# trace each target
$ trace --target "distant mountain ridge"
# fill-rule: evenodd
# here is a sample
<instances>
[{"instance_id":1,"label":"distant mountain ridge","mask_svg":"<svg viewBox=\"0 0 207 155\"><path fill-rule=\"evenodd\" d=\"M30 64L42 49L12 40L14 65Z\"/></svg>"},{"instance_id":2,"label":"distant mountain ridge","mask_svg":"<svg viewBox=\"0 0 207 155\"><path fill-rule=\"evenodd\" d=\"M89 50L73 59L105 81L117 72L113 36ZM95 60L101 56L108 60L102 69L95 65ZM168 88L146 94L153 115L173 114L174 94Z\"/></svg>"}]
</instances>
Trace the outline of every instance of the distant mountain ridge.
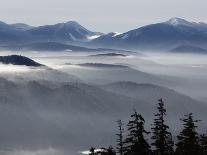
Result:
<instances>
[{"instance_id":1,"label":"distant mountain ridge","mask_svg":"<svg viewBox=\"0 0 207 155\"><path fill-rule=\"evenodd\" d=\"M54 25L50 25L42 26L32 29L31 28L28 32L32 35L36 37L40 38L44 40L53 41L61 41L65 42L70 41L74 41L87 40L87 38L92 36L94 35L101 34L99 33L93 32L85 28L78 23L74 21L68 21L70 22L63 23L59 23Z\"/></svg>"},{"instance_id":2,"label":"distant mountain ridge","mask_svg":"<svg viewBox=\"0 0 207 155\"><path fill-rule=\"evenodd\" d=\"M45 41L69 42L80 41L87 41L89 37L91 37L95 35L99 36L103 34L98 32L93 32L85 28L78 23L74 21L70 21L65 23L60 23L52 25L47 25L36 27L31 26L23 23L9 24L3 23L5 22L0 22L0 43L8 44L11 43L18 43L24 41L24 42Z\"/></svg>"},{"instance_id":3,"label":"distant mountain ridge","mask_svg":"<svg viewBox=\"0 0 207 155\"><path fill-rule=\"evenodd\" d=\"M105 54L99 54L91 55L89 56L96 57L109 57L107 56L112 57L125 57L128 55L117 53L107 53Z\"/></svg>"},{"instance_id":4,"label":"distant mountain ridge","mask_svg":"<svg viewBox=\"0 0 207 155\"><path fill-rule=\"evenodd\" d=\"M23 43L40 42L55 42L65 44L72 44L80 46L101 48L111 48L129 50L139 50L168 51L174 47L178 46L182 44L186 44L192 46L197 46L201 48L207 49L207 24L202 22L190 22L184 19L178 18L173 18L167 21L144 26L121 34L112 32L107 34L104 34L100 32L94 32L89 30L82 26L78 23L74 21L70 21L65 23L60 23L52 25L46 25L37 27L33 27L22 23L16 24L7 24L0 21L0 46L7 45Z\"/></svg>"},{"instance_id":5,"label":"distant mountain ridge","mask_svg":"<svg viewBox=\"0 0 207 155\"><path fill-rule=\"evenodd\" d=\"M96 63L86 63L82 64L78 64L79 66L88 67L103 68L128 68L128 66L121 65L111 64Z\"/></svg>"},{"instance_id":6,"label":"distant mountain ridge","mask_svg":"<svg viewBox=\"0 0 207 155\"><path fill-rule=\"evenodd\" d=\"M94 44L98 46L102 46L119 47L131 49L150 50L164 50L169 49L174 46L181 44L179 43L194 44L192 45L197 44L197 46L202 45L202 46L206 44L207 42L207 24L203 23L201 23L189 22L183 19L177 18L172 18L166 22L148 25L137 29L132 30L116 36L104 35L98 38L94 39L92 44Z\"/></svg>"},{"instance_id":7,"label":"distant mountain ridge","mask_svg":"<svg viewBox=\"0 0 207 155\"><path fill-rule=\"evenodd\" d=\"M131 53L131 51L115 49L105 48L89 48L81 46L74 45L61 43L57 42L32 42L30 43L23 43L19 44L5 45L1 47L1 50L5 50L20 51L48 51L55 52L59 51L59 52L63 51L68 52L99 52L97 53L101 52L105 53L110 52L129 53ZM137 54L141 54L139 53L137 52Z\"/></svg>"},{"instance_id":8,"label":"distant mountain ridge","mask_svg":"<svg viewBox=\"0 0 207 155\"><path fill-rule=\"evenodd\" d=\"M206 49L195 46L186 45L183 45L179 46L170 50L170 52L177 53L192 53L203 54L207 54L207 50Z\"/></svg>"}]
</instances>

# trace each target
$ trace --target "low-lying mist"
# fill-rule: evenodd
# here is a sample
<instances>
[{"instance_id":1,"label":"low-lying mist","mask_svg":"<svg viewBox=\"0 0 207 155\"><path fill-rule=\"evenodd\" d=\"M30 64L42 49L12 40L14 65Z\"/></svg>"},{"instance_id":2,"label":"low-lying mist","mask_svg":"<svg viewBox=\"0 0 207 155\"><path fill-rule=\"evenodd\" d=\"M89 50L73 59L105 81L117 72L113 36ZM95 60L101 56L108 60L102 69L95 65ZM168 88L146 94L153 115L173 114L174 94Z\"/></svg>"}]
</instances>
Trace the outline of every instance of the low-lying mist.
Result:
<instances>
[{"instance_id":1,"label":"low-lying mist","mask_svg":"<svg viewBox=\"0 0 207 155\"><path fill-rule=\"evenodd\" d=\"M33 150L35 151L27 150L20 150L18 151L19 150L9 151L0 151L0 154L3 155L67 155L71 152L66 152L57 150L52 148L48 148L50 149L42 150L35 150L37 151Z\"/></svg>"},{"instance_id":2,"label":"low-lying mist","mask_svg":"<svg viewBox=\"0 0 207 155\"><path fill-rule=\"evenodd\" d=\"M194 112L197 119L203 120L199 130L204 130L207 126L207 122L205 122L207 104L206 100L207 84L207 55L195 54L172 54L148 52L141 55L131 52L125 55L95 55L101 53L81 52L36 52L32 51L24 52L9 52L5 51L0 55L7 55L16 54L26 56L41 64L46 65L46 67L31 67L0 64L0 122L2 122L0 129L0 145L1 155L64 155L68 154L75 155L82 151L86 150L92 146L99 147L115 144L116 124L117 119L122 119L126 124L131 112L134 108L145 116L148 130L153 119L153 115L155 111L155 105L158 99L163 97L166 102L169 124L173 133L179 132L179 128L174 125L179 123L179 118L189 112Z\"/></svg>"}]
</instances>

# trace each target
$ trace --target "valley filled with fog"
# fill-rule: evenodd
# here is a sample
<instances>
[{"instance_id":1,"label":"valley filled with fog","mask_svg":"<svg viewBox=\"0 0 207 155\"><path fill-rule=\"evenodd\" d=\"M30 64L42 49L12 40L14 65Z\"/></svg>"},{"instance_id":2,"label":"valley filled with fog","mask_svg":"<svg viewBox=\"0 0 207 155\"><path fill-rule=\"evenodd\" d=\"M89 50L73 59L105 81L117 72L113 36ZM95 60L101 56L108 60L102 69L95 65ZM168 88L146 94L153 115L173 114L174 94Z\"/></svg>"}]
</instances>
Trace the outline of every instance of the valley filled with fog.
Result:
<instances>
[{"instance_id":1,"label":"valley filled with fog","mask_svg":"<svg viewBox=\"0 0 207 155\"><path fill-rule=\"evenodd\" d=\"M2 51L0 56L17 55L21 55L29 58L42 65L38 66L30 66L10 64L0 64L0 99L1 103L0 114L0 120L1 124L0 131L0 145L1 155L63 155L70 154L75 155L82 151L86 150L92 146L99 147L110 144L114 145L117 129L116 121L121 118L126 125L129 116L134 108L145 116L147 128L149 129L155 112L156 103L159 98L163 98L166 103L169 124L173 133L179 133L179 128L174 124L180 124L179 119L186 113L193 112L196 118L201 119L199 131L203 131L207 126L207 122L205 122L207 105L206 97L207 89L207 55L203 54L181 54L150 52L125 52L121 53L101 52L37 52L32 51L16 52Z\"/></svg>"}]
</instances>

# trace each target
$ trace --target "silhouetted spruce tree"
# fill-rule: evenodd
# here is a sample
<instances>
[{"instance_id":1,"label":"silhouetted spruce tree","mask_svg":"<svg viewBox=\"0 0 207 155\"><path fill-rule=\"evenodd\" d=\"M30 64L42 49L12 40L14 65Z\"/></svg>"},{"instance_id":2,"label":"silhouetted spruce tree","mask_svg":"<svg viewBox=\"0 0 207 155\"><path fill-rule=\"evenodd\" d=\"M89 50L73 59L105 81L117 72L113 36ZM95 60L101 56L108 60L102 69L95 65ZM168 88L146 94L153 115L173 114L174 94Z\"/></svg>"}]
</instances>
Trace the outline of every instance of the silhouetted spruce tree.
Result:
<instances>
[{"instance_id":1,"label":"silhouetted spruce tree","mask_svg":"<svg viewBox=\"0 0 207 155\"><path fill-rule=\"evenodd\" d=\"M161 99L159 99L158 105L157 110L158 108L158 112L159 113L155 114L155 117L152 129L152 139L153 141L152 146L156 147L155 148L153 152L154 154L159 155L165 155L172 154L173 152L173 145L172 136L170 132L167 130L169 130L169 126L165 124L165 120L164 118L166 115L166 110L164 106L164 101Z\"/></svg>"},{"instance_id":2,"label":"silhouetted spruce tree","mask_svg":"<svg viewBox=\"0 0 207 155\"><path fill-rule=\"evenodd\" d=\"M101 148L101 151L99 151L95 154L100 155L116 155L116 153L112 146L107 147L109 148Z\"/></svg>"},{"instance_id":3,"label":"silhouetted spruce tree","mask_svg":"<svg viewBox=\"0 0 207 155\"><path fill-rule=\"evenodd\" d=\"M125 142L126 149L126 153L124 154L131 155L147 155L151 153L150 147L148 143L145 139L144 135L146 134L150 134L144 128L145 121L143 117L139 114L138 114L135 109L134 114L131 115L131 119L127 125L128 127L129 134L126 139Z\"/></svg>"},{"instance_id":4,"label":"silhouetted spruce tree","mask_svg":"<svg viewBox=\"0 0 207 155\"><path fill-rule=\"evenodd\" d=\"M121 155L125 154L124 153L124 145L123 132L124 132L123 125L121 120L118 120L117 124L118 122L119 133L115 135L117 135L117 153L119 153Z\"/></svg>"},{"instance_id":5,"label":"silhouetted spruce tree","mask_svg":"<svg viewBox=\"0 0 207 155\"><path fill-rule=\"evenodd\" d=\"M89 155L95 155L95 148L91 147L90 150L90 151Z\"/></svg>"},{"instance_id":6,"label":"silhouetted spruce tree","mask_svg":"<svg viewBox=\"0 0 207 155\"><path fill-rule=\"evenodd\" d=\"M107 150L107 155L116 155L116 153L112 146L109 146Z\"/></svg>"},{"instance_id":7,"label":"silhouetted spruce tree","mask_svg":"<svg viewBox=\"0 0 207 155\"><path fill-rule=\"evenodd\" d=\"M176 154L181 155L196 155L200 154L200 150L199 141L198 133L196 131L197 125L194 124L198 122L198 120L193 120L193 114L191 113L187 115L186 114L184 119L180 119L183 121L183 129L177 137L178 140L176 146L177 146L176 150Z\"/></svg>"},{"instance_id":8,"label":"silhouetted spruce tree","mask_svg":"<svg viewBox=\"0 0 207 155\"><path fill-rule=\"evenodd\" d=\"M168 149L168 153L169 155L173 155L174 153L174 143L171 132L168 137L167 145Z\"/></svg>"},{"instance_id":9,"label":"silhouetted spruce tree","mask_svg":"<svg viewBox=\"0 0 207 155\"><path fill-rule=\"evenodd\" d=\"M203 155L207 155L207 134L204 134L200 136L200 142L201 154Z\"/></svg>"}]
</instances>

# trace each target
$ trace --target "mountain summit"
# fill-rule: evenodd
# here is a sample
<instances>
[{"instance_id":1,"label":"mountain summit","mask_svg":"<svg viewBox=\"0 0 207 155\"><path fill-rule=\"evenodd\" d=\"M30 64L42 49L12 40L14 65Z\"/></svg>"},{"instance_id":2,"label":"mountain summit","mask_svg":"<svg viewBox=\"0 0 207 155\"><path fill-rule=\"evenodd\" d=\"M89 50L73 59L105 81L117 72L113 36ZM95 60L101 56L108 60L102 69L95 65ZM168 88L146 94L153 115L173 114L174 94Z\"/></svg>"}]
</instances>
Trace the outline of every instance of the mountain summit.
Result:
<instances>
[{"instance_id":1,"label":"mountain summit","mask_svg":"<svg viewBox=\"0 0 207 155\"><path fill-rule=\"evenodd\" d=\"M175 25L175 26L180 25L184 25L188 26L194 24L184 19L175 17L176 18L172 18L166 22L166 24Z\"/></svg>"},{"instance_id":2,"label":"mountain summit","mask_svg":"<svg viewBox=\"0 0 207 155\"><path fill-rule=\"evenodd\" d=\"M68 21L70 22L63 23L59 23L54 25L50 25L42 26L29 30L29 33L36 37L41 39L44 40L55 41L62 42L81 41L88 40L86 39L90 36L96 35L96 32L93 32L85 28L78 23L74 21Z\"/></svg>"}]
</instances>

